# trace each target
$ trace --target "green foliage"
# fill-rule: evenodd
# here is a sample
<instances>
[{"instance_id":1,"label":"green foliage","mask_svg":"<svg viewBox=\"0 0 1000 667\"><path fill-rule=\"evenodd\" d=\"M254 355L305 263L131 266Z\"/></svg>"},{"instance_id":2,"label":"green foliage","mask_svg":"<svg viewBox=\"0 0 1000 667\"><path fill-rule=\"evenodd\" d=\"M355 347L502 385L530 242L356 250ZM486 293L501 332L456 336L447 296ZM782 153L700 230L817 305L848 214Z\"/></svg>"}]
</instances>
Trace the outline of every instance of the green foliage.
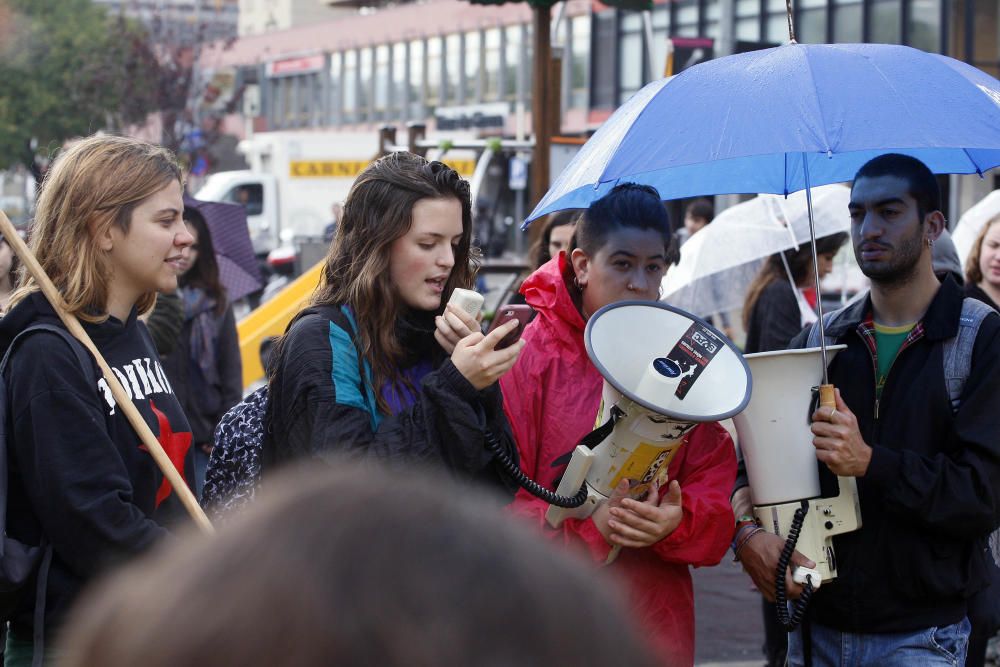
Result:
<instances>
[{"instance_id":1,"label":"green foliage","mask_svg":"<svg viewBox=\"0 0 1000 667\"><path fill-rule=\"evenodd\" d=\"M53 152L67 139L101 130L116 131L126 124L141 122L155 105L154 89L158 71L157 59L151 53L143 30L132 23L108 16L105 9L88 0L0 0L8 20L0 28L0 85L0 169L19 162L30 164L34 156L29 144L34 137L38 143L37 152L45 155Z\"/></svg>"}]
</instances>

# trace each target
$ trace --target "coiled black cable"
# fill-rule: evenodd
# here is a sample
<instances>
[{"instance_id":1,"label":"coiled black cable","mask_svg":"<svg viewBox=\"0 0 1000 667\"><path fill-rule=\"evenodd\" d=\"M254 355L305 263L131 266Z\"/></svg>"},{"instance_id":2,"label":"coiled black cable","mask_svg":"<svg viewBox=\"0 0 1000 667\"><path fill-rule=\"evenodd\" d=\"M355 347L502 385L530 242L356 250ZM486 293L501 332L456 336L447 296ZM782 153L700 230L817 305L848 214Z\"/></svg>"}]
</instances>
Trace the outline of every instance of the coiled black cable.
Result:
<instances>
[{"instance_id":1,"label":"coiled black cable","mask_svg":"<svg viewBox=\"0 0 1000 667\"><path fill-rule=\"evenodd\" d=\"M785 586L786 572L800 533L803 522L808 511L808 504L804 502L802 506L795 512L785 545L779 557L775 575L776 586L775 591L776 609L779 622L787 632L791 632L799 626L803 619L812 594L814 590L810 579L807 577L803 592L795 606L793 613L789 616L787 605Z\"/></svg>"},{"instance_id":2,"label":"coiled black cable","mask_svg":"<svg viewBox=\"0 0 1000 667\"><path fill-rule=\"evenodd\" d=\"M504 470L509 475L523 488L533 495L545 501L550 504L565 508L575 508L583 505L589 495L586 483L582 484L578 492L573 496L563 496L548 490L526 475L499 442L497 438L491 431L487 429L486 436L487 447Z\"/></svg>"}]
</instances>

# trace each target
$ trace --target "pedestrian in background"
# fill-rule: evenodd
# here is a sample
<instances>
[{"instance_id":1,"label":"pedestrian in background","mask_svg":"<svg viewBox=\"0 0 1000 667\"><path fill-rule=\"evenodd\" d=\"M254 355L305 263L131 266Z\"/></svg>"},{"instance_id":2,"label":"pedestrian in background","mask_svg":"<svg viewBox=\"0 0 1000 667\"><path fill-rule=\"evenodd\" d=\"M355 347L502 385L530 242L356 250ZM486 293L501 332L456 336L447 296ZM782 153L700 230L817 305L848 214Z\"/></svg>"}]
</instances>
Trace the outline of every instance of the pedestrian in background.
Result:
<instances>
[{"instance_id":1,"label":"pedestrian in background","mask_svg":"<svg viewBox=\"0 0 1000 667\"><path fill-rule=\"evenodd\" d=\"M24 276L11 298L9 311L0 321L0 354L12 351L5 378L7 385L8 470L6 535L28 545L40 545L46 554L32 583L20 593L9 628L4 665L18 666L55 660L46 650L81 589L103 572L148 549L167 533L159 520L160 504L175 495L114 399L92 356L67 333L37 330L11 347L14 337L36 323L65 328L31 276ZM185 416L165 377L151 337L137 315L151 308L158 290L175 290L179 260L192 239L183 222L181 173L173 155L163 148L128 138L96 135L78 142L57 157L41 187L31 233L31 250L60 293L66 309L77 317L172 461L183 458L192 437Z\"/></svg>"},{"instance_id":2,"label":"pedestrian in background","mask_svg":"<svg viewBox=\"0 0 1000 667\"><path fill-rule=\"evenodd\" d=\"M550 215L544 226L543 232L534 245L531 252L531 260L532 270L536 270L564 250L569 250L580 212L576 210L558 211Z\"/></svg>"},{"instance_id":3,"label":"pedestrian in background","mask_svg":"<svg viewBox=\"0 0 1000 667\"><path fill-rule=\"evenodd\" d=\"M745 354L785 349L794 336L806 326L817 320L816 303L820 295L813 264L811 244L807 243L798 248L770 255L748 289L743 308L743 326L746 332ZM832 269L834 257L848 238L846 233L838 233L817 239L816 244L820 282Z\"/></svg>"},{"instance_id":4,"label":"pedestrian in background","mask_svg":"<svg viewBox=\"0 0 1000 667\"><path fill-rule=\"evenodd\" d=\"M987 222L980 232L967 259L965 267L965 295L978 299L997 310L1000 303L1000 214Z\"/></svg>"},{"instance_id":5,"label":"pedestrian in background","mask_svg":"<svg viewBox=\"0 0 1000 667\"><path fill-rule=\"evenodd\" d=\"M183 324L174 350L161 358L169 380L187 416L192 429L193 441L189 456L197 497L201 497L208 462L211 454L215 428L225 413L241 399L243 387L241 355L233 310L219 277L219 270L209 228L198 208L186 207L183 214L184 222L194 241L179 262L179 295L183 311Z\"/></svg>"},{"instance_id":6,"label":"pedestrian in background","mask_svg":"<svg viewBox=\"0 0 1000 667\"><path fill-rule=\"evenodd\" d=\"M528 345L512 371L501 379L505 409L515 434L523 472L543 486L554 491L567 465L556 461L573 451L580 439L592 431L600 408L604 380L587 355L583 336L588 317L607 304L632 299L656 301L665 271L677 258L672 254L669 218L656 191L649 186L622 184L594 203L580 216L571 252L559 254L529 277L521 289L528 303L539 313L523 334ZM587 519L567 519L556 529L544 520L549 504L520 490L510 510L538 527L545 538L580 549L597 565L603 565L613 547L624 547L608 572L619 572L628 583L630 608L643 633L649 637L660 665L687 666L694 662L694 602L690 566L717 565L729 544L733 519L728 499L737 470L733 442L718 422L695 426L669 466L669 486L653 490L644 502L627 498L628 480ZM628 332L622 332L622 346L628 346Z\"/></svg>"},{"instance_id":7,"label":"pedestrian in background","mask_svg":"<svg viewBox=\"0 0 1000 667\"><path fill-rule=\"evenodd\" d=\"M706 226L711 223L715 216L714 205L709 198L700 197L691 201L685 209L684 224L676 233L679 243L681 247L695 234Z\"/></svg>"}]
</instances>

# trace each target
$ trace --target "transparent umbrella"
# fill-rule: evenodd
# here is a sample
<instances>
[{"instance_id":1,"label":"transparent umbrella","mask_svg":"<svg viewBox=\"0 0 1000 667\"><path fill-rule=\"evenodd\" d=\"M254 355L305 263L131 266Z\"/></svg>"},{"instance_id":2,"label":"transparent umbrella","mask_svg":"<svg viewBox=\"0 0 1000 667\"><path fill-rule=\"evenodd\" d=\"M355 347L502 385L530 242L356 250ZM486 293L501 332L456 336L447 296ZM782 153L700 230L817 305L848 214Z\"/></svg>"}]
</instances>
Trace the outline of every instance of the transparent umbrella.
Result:
<instances>
[{"instance_id":1,"label":"transparent umbrella","mask_svg":"<svg viewBox=\"0 0 1000 667\"><path fill-rule=\"evenodd\" d=\"M773 254L810 242L808 211L805 191L799 191L788 196L762 195L729 208L718 215L713 222L694 235L682 248L680 263L669 270L662 284L662 300L703 317L739 308L749 285L764 259ZM850 218L848 213L849 189L838 184L812 188L814 220L817 238L849 230Z\"/></svg>"},{"instance_id":2,"label":"transparent umbrella","mask_svg":"<svg viewBox=\"0 0 1000 667\"><path fill-rule=\"evenodd\" d=\"M989 221L1000 214L1000 190L994 190L963 214L952 232L952 237L959 258L963 266L982 227Z\"/></svg>"}]
</instances>

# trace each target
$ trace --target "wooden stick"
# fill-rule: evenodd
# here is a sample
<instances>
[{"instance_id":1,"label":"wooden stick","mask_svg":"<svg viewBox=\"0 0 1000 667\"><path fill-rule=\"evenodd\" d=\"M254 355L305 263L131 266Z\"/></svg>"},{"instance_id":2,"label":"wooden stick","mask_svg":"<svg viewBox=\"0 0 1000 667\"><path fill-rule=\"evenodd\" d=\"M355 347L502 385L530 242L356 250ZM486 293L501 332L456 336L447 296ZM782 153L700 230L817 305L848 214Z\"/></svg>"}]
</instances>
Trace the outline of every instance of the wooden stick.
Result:
<instances>
[{"instance_id":1,"label":"wooden stick","mask_svg":"<svg viewBox=\"0 0 1000 667\"><path fill-rule=\"evenodd\" d=\"M197 526L206 533L214 533L214 528L193 494L174 466L144 419L107 363L75 316L67 310L60 294L4 212L0 210L0 231L17 256L18 256L70 333L82 343L96 359L118 405L148 450Z\"/></svg>"},{"instance_id":2,"label":"wooden stick","mask_svg":"<svg viewBox=\"0 0 1000 667\"><path fill-rule=\"evenodd\" d=\"M822 407L827 407L832 409L836 409L836 401L833 384L823 384L819 386L819 405Z\"/></svg>"}]
</instances>

